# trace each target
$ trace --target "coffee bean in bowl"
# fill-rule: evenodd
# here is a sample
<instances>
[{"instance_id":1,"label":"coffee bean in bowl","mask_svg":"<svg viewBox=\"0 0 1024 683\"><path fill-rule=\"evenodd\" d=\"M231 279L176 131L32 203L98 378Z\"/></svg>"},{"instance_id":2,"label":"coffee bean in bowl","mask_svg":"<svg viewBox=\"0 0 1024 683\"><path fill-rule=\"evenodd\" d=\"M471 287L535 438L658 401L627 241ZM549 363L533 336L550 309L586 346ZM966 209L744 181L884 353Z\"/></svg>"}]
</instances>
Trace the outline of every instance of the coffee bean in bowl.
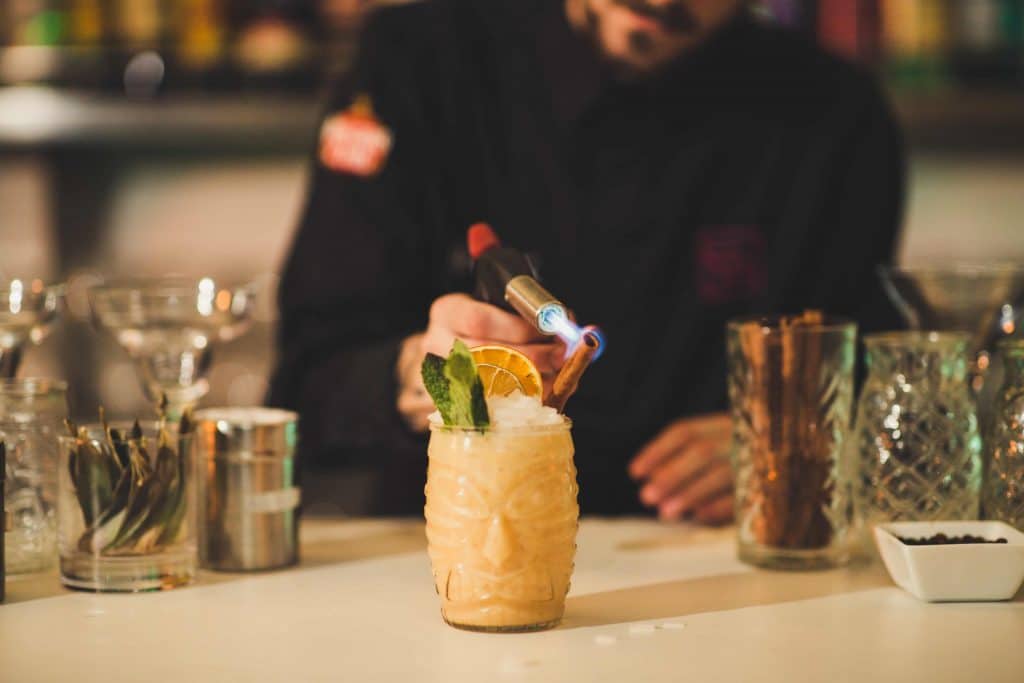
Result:
<instances>
[{"instance_id":1,"label":"coffee bean in bowl","mask_svg":"<svg viewBox=\"0 0 1024 683\"><path fill-rule=\"evenodd\" d=\"M995 521L942 521L938 522L899 522L880 524L874 527L875 542L886 568L896 584L919 599L930 602L949 601L991 601L1012 599L1024 581L1024 533L1004 523Z\"/></svg>"}]
</instances>

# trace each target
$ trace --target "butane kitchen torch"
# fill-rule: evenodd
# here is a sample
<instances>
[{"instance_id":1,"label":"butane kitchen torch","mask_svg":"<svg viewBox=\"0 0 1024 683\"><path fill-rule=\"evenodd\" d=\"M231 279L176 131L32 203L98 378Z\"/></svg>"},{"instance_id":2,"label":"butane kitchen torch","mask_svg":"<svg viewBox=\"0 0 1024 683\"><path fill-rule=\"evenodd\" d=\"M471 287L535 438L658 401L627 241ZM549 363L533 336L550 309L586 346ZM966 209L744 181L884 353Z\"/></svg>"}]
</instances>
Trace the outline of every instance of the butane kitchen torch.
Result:
<instances>
[{"instance_id":1,"label":"butane kitchen torch","mask_svg":"<svg viewBox=\"0 0 1024 683\"><path fill-rule=\"evenodd\" d=\"M478 223L470 227L467 235L468 249L475 266L476 290L474 295L481 300L517 312L543 334L562 336L567 330L566 323L571 323L564 305L541 285L536 270L526 257L518 250L502 246L493 229L485 223Z\"/></svg>"},{"instance_id":2,"label":"butane kitchen torch","mask_svg":"<svg viewBox=\"0 0 1024 683\"><path fill-rule=\"evenodd\" d=\"M467 235L468 249L475 265L476 288L475 294L478 299L518 313L542 334L559 336L566 344L567 351L571 354L556 378L545 402L561 412L567 400L575 391L580 378L590 362L598 357L603 349L603 336L595 326L580 328L570 317L565 306L540 284L536 270L526 257L518 250L502 246L493 229L485 223L477 223L470 228Z\"/></svg>"}]
</instances>

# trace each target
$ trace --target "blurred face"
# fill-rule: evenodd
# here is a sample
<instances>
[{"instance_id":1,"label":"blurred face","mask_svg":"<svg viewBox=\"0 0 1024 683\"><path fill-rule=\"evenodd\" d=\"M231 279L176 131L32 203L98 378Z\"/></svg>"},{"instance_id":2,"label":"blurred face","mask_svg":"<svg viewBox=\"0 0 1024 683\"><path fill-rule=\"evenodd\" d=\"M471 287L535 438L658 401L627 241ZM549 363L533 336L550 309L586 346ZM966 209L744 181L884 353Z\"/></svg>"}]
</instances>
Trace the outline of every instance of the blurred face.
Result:
<instances>
[{"instance_id":1,"label":"blurred face","mask_svg":"<svg viewBox=\"0 0 1024 683\"><path fill-rule=\"evenodd\" d=\"M567 0L567 8L570 19L577 28L586 32L609 61L627 74L642 75L653 71L700 43L729 19L745 0Z\"/></svg>"}]
</instances>

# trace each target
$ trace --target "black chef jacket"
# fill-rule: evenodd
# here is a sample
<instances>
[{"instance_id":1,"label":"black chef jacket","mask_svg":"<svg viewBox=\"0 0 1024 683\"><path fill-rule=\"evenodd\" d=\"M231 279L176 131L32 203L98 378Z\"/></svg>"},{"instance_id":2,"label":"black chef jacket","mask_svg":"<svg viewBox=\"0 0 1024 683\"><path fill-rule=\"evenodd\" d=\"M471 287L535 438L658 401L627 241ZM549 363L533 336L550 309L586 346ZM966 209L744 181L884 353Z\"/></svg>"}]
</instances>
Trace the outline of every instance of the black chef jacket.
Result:
<instances>
[{"instance_id":1,"label":"black chef jacket","mask_svg":"<svg viewBox=\"0 0 1024 683\"><path fill-rule=\"evenodd\" d=\"M374 472L373 513L420 513L426 464L425 436L410 434L396 412L395 363L401 339L425 327L431 300L447 292L471 290L464 231L475 221L489 221L508 245L519 247L539 260L546 286L586 323L600 324L608 337L606 354L588 371L566 411L573 420L582 511L607 515L642 511L625 466L641 446L674 419L726 408L724 324L741 314L801 311L808 306L855 318L865 330L895 325L873 269L891 258L901 219L904 177L899 133L871 75L819 49L809 39L740 15L697 50L643 82L618 82L606 72L593 47L569 27L561 0L443 0L380 9L368 20L356 68L336 90L327 114L346 109L357 95L369 95L377 117L392 132L394 144L379 176L367 177L314 164L310 192L281 286L280 354L269 400L301 412L302 458L312 476L323 467L366 467Z\"/></svg>"}]
</instances>

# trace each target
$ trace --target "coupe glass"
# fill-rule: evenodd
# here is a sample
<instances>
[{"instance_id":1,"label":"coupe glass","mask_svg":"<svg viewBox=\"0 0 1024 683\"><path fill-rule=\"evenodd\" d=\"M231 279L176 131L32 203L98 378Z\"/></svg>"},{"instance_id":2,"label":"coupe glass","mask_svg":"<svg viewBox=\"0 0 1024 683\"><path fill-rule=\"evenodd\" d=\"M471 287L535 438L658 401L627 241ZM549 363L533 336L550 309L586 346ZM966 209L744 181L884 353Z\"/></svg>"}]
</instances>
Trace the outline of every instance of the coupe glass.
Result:
<instances>
[{"instance_id":1,"label":"coupe glass","mask_svg":"<svg viewBox=\"0 0 1024 683\"><path fill-rule=\"evenodd\" d=\"M7 281L0 281L0 352L0 378L12 379L16 374L23 350L27 342L38 344L46 337L57 318L64 293L64 285L46 285L40 280L11 279Z\"/></svg>"},{"instance_id":2,"label":"coupe glass","mask_svg":"<svg viewBox=\"0 0 1024 683\"><path fill-rule=\"evenodd\" d=\"M145 392L156 405L166 396L168 402L167 416L176 420L186 409L195 405L210 389L206 376L211 364L214 343L234 340L247 330L251 321L255 297L253 286L220 287L210 277L197 280L166 278L115 282L89 289L89 300L95 326L110 333L134 360Z\"/></svg>"},{"instance_id":3,"label":"coupe glass","mask_svg":"<svg viewBox=\"0 0 1024 683\"><path fill-rule=\"evenodd\" d=\"M956 331L969 333L968 351L971 363L970 370L971 386L976 392L980 391L985 372L989 366L989 354L999 336L1013 334L1024 311L1024 268L1013 265L990 265L986 266L959 265L946 267L881 267L879 272L886 291L911 328L919 330Z\"/></svg>"}]
</instances>

